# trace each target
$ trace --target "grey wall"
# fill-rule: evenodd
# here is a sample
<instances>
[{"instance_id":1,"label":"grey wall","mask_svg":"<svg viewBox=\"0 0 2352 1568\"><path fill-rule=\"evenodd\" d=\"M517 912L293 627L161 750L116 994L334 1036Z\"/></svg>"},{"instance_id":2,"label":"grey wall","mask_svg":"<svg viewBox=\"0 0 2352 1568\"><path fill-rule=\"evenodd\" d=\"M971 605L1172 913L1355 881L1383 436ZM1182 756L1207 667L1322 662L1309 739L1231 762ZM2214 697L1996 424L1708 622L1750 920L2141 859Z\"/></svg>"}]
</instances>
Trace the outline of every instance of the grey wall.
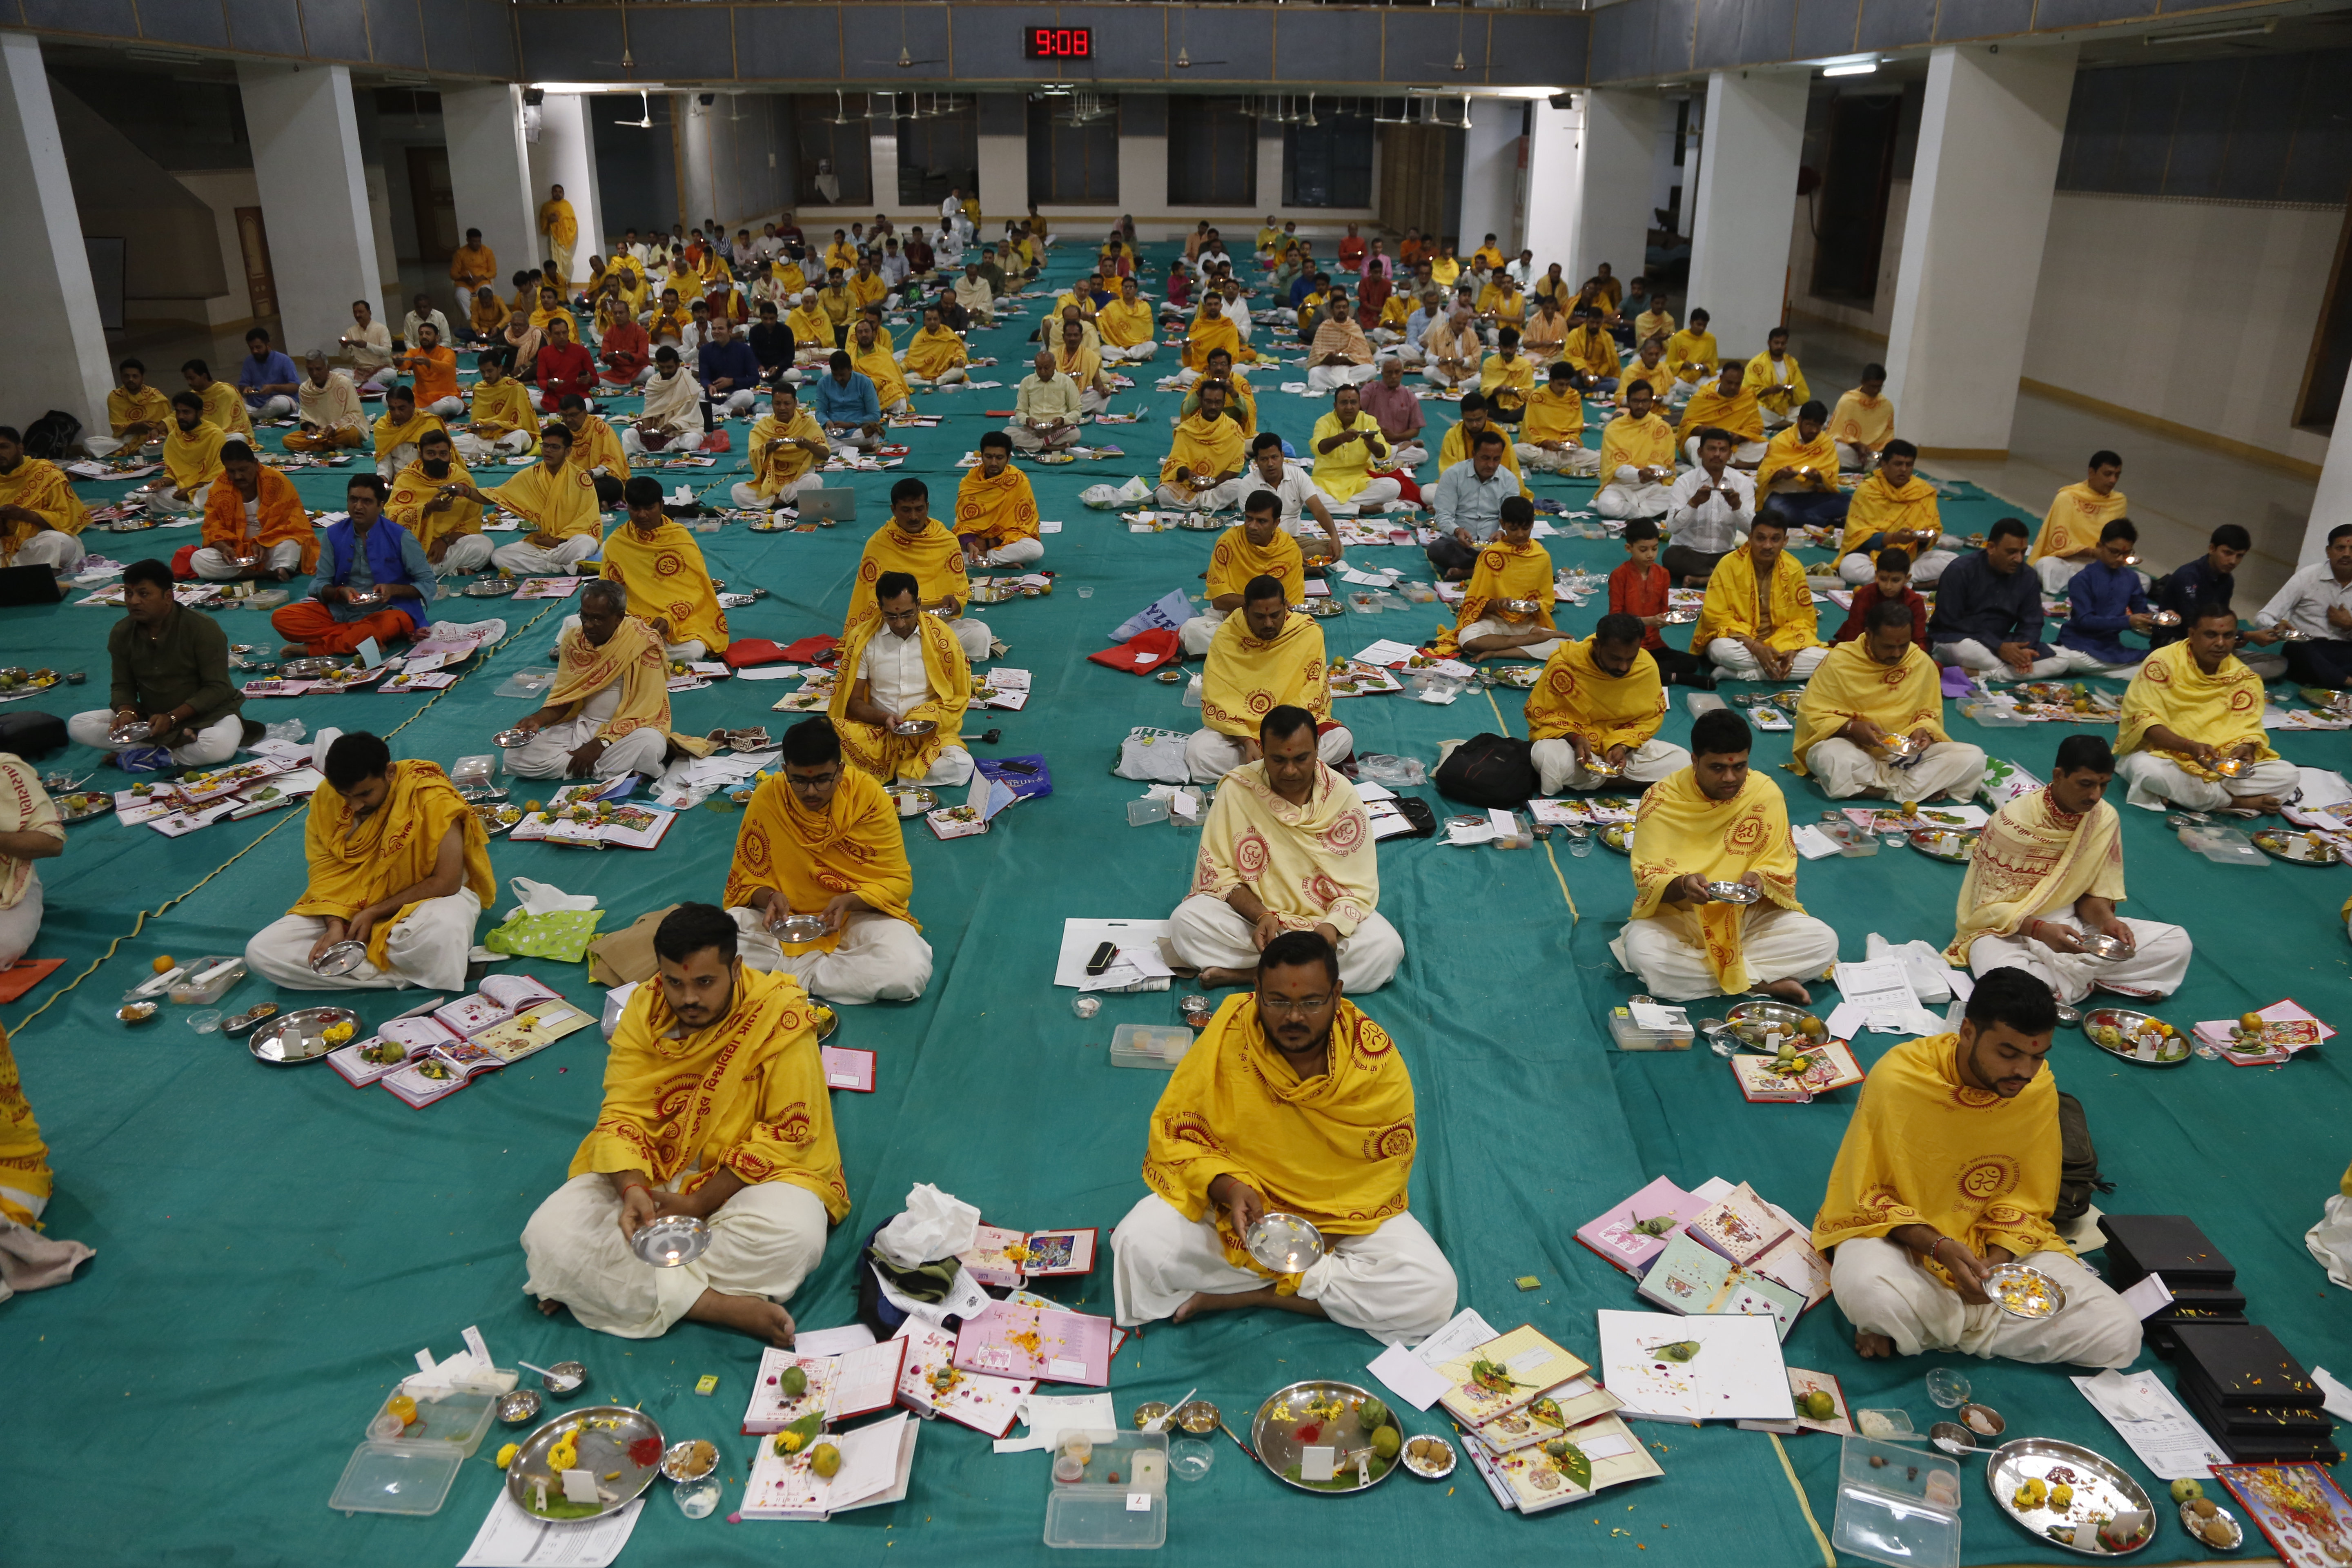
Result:
<instances>
[{"instance_id":1,"label":"grey wall","mask_svg":"<svg viewBox=\"0 0 2352 1568\"><path fill-rule=\"evenodd\" d=\"M121 238L125 242L123 294L133 300L203 300L226 292L227 284L212 209L131 140L119 132L62 84L52 80L51 91L83 235ZM171 374L155 374L155 383L169 394L181 390L175 366Z\"/></svg>"},{"instance_id":2,"label":"grey wall","mask_svg":"<svg viewBox=\"0 0 2352 1568\"><path fill-rule=\"evenodd\" d=\"M2075 79L2057 183L2061 191L2182 197L2208 197L2341 205L2352 182L2352 124L2343 113L2345 72L2352 68L2352 48L2259 58L2081 71Z\"/></svg>"},{"instance_id":3,"label":"grey wall","mask_svg":"<svg viewBox=\"0 0 2352 1568\"><path fill-rule=\"evenodd\" d=\"M83 41L135 42L157 47L229 51L242 56L362 65L513 79L518 70L509 0L0 0L0 25Z\"/></svg>"}]
</instances>

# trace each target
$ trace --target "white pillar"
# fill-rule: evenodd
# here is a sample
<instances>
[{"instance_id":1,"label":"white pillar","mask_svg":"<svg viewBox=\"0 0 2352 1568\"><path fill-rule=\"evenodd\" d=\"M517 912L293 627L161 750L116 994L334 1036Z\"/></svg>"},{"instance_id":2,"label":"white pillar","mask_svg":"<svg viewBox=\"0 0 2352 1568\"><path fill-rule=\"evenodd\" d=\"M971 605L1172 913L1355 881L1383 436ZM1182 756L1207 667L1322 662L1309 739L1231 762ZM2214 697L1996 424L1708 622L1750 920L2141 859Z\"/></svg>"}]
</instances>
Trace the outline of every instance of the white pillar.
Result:
<instances>
[{"instance_id":1,"label":"white pillar","mask_svg":"<svg viewBox=\"0 0 2352 1568\"><path fill-rule=\"evenodd\" d=\"M1470 109L1471 127L1466 132L1460 201L1454 231L1457 256L1465 262L1488 231L1497 235L1497 246L1513 255L1518 247L1512 220L1517 182L1524 112L1521 100L1477 99Z\"/></svg>"},{"instance_id":2,"label":"white pillar","mask_svg":"<svg viewBox=\"0 0 2352 1568\"><path fill-rule=\"evenodd\" d=\"M2297 566L2312 564L2325 558L2327 533L2339 525L2352 521L2352 427L2347 427L2347 440L2331 440L2314 499L2296 562Z\"/></svg>"},{"instance_id":3,"label":"white pillar","mask_svg":"<svg viewBox=\"0 0 2352 1568\"><path fill-rule=\"evenodd\" d=\"M1751 70L1715 73L1709 78L1696 187L1693 202L1692 253L1685 310L1706 308L1724 355L1744 361L1763 351L1767 333L1780 320L1787 282L1787 247L1781 238L1791 224L1810 79L1802 68L1780 73Z\"/></svg>"},{"instance_id":4,"label":"white pillar","mask_svg":"<svg viewBox=\"0 0 2352 1568\"><path fill-rule=\"evenodd\" d=\"M1553 260L1562 263L1564 274L1575 268L1575 239L1585 173L1582 162L1585 115L1580 109L1553 109L1548 101L1538 100L1531 105L1532 128L1524 183L1522 243L1508 253L1515 258L1518 247L1533 250L1535 275L1539 278Z\"/></svg>"},{"instance_id":5,"label":"white pillar","mask_svg":"<svg viewBox=\"0 0 2352 1568\"><path fill-rule=\"evenodd\" d=\"M899 154L896 119L873 121L870 132L871 192L874 210L887 214L899 206ZM925 216L925 209L918 207L914 216ZM929 212L936 224L937 215L935 207Z\"/></svg>"},{"instance_id":6,"label":"white pillar","mask_svg":"<svg viewBox=\"0 0 2352 1568\"><path fill-rule=\"evenodd\" d=\"M107 346L38 38L30 33L0 32L0 210L9 211L17 236L12 360L7 386L9 404L0 416L20 427L55 407L77 416L89 433L106 435L105 397L113 381Z\"/></svg>"},{"instance_id":7,"label":"white pillar","mask_svg":"<svg viewBox=\"0 0 2352 1568\"><path fill-rule=\"evenodd\" d=\"M572 283L585 283L590 254L602 254L608 241L604 233L588 98L580 95L548 93L541 104L540 140L530 147L532 211L530 266L549 259L546 244L537 231L537 209L554 185L561 184L574 213L579 231L572 256Z\"/></svg>"},{"instance_id":8,"label":"white pillar","mask_svg":"<svg viewBox=\"0 0 2352 1568\"><path fill-rule=\"evenodd\" d=\"M1572 225L1572 242L1561 252L1549 254L1537 244L1538 265L1559 259L1571 288L1596 273L1598 263L1610 262L1613 275L1627 282L1645 271L1660 103L1653 91L1594 89L1584 92L1577 180L1572 204L1564 204L1564 216ZM1542 214L1550 202L1547 186L1538 181L1537 212Z\"/></svg>"},{"instance_id":9,"label":"white pillar","mask_svg":"<svg viewBox=\"0 0 2352 1568\"><path fill-rule=\"evenodd\" d=\"M507 277L538 261L536 207L517 86L499 85L445 89L441 95L446 142L459 231L478 227L499 263L499 293L508 295Z\"/></svg>"},{"instance_id":10,"label":"white pillar","mask_svg":"<svg viewBox=\"0 0 2352 1568\"><path fill-rule=\"evenodd\" d=\"M297 357L314 347L330 350L352 321L351 301L363 299L382 311L382 277L348 71L343 66L287 67L239 61L237 74L268 241L284 339L278 346Z\"/></svg>"},{"instance_id":11,"label":"white pillar","mask_svg":"<svg viewBox=\"0 0 2352 1568\"><path fill-rule=\"evenodd\" d=\"M1255 207L1268 213L1284 208L1286 139L1281 127L1269 121L1260 121L1256 144ZM1224 237L1229 249L1253 249L1256 219L1244 218L1235 236ZM1167 211L1165 201L1158 207L1148 209L1127 198L1122 183L1121 208L1129 212L1147 210ZM1159 191L1165 196L1167 167L1164 137L1161 142ZM1324 265L1330 267L1336 263L1335 249Z\"/></svg>"},{"instance_id":12,"label":"white pillar","mask_svg":"<svg viewBox=\"0 0 2352 1568\"><path fill-rule=\"evenodd\" d=\"M1888 339L1886 392L1895 402L1899 430L1927 455L2000 457L2007 452L2077 58L2075 45L2042 47L1945 47L1932 52Z\"/></svg>"}]
</instances>

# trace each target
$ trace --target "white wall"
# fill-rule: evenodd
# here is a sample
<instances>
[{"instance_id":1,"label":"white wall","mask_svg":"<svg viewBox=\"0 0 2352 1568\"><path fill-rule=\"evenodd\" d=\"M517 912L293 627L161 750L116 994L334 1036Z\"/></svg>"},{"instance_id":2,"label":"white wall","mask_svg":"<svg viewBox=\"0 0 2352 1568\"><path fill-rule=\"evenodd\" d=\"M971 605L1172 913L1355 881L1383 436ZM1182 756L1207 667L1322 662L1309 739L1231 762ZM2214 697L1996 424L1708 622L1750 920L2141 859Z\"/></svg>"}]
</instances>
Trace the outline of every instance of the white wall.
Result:
<instances>
[{"instance_id":1,"label":"white wall","mask_svg":"<svg viewBox=\"0 0 2352 1568\"><path fill-rule=\"evenodd\" d=\"M1027 142L1025 135L978 135L975 140L980 198L983 215L1024 215L1028 205ZM1126 176L1126 164L1122 160L1122 183ZM936 226L937 214L929 215Z\"/></svg>"},{"instance_id":2,"label":"white wall","mask_svg":"<svg viewBox=\"0 0 2352 1568\"><path fill-rule=\"evenodd\" d=\"M1672 118L1651 93L1603 89L1584 95L1580 186L1573 192L1572 247L1554 253L1534 245L1539 265L1559 260L1572 287L1595 275L1600 262L1611 263L1613 275L1626 282L1645 272L1647 235L1652 217L1655 164L1660 147L1670 161ZM1667 121L1667 133L1662 142L1656 129L1660 119Z\"/></svg>"},{"instance_id":3,"label":"white wall","mask_svg":"<svg viewBox=\"0 0 2352 1568\"><path fill-rule=\"evenodd\" d=\"M206 325L241 324L252 318L251 301L235 216L236 207L261 205L257 179L250 168L210 171L174 171L174 177L211 209L225 274L228 281L227 292L201 301Z\"/></svg>"},{"instance_id":4,"label":"white wall","mask_svg":"<svg viewBox=\"0 0 2352 1568\"><path fill-rule=\"evenodd\" d=\"M509 266L501 255L501 265L509 272L547 258L544 245L536 229L537 205L548 199L551 185L562 184L577 220L579 231L572 264L575 282L586 282L589 255L601 252L606 241L601 210L592 133L587 117L589 100L583 96L550 94L542 100L540 139L530 146L534 252L527 261ZM689 209L698 205L689 198Z\"/></svg>"},{"instance_id":5,"label":"white wall","mask_svg":"<svg viewBox=\"0 0 2352 1568\"><path fill-rule=\"evenodd\" d=\"M1170 212L1168 176L1168 140L1167 136L1121 135L1118 144L1119 212L1138 214L1165 214ZM1089 231L1106 233L1115 216L1095 209L1070 209L1078 216L1055 224L1066 235L1086 236ZM1022 184L1026 189L1027 147L1025 138L1021 141ZM1260 147L1260 194L1265 194L1263 143ZM1279 195L1279 147L1277 142L1275 194ZM1152 237L1139 225L1139 240ZM1041 205L1041 216L1055 217L1053 211Z\"/></svg>"},{"instance_id":6,"label":"white wall","mask_svg":"<svg viewBox=\"0 0 2352 1568\"><path fill-rule=\"evenodd\" d=\"M1524 119L1522 100L1477 100L1471 110L1472 127L1466 133L1460 204L1453 226L1457 256L1466 258L1478 247L1485 233L1495 232L1507 253L1517 254L1514 209L1518 179Z\"/></svg>"},{"instance_id":7,"label":"white wall","mask_svg":"<svg viewBox=\"0 0 2352 1568\"><path fill-rule=\"evenodd\" d=\"M1749 355L1761 349L1766 334L1780 321L1787 279L1784 249L1757 239L1776 231L1796 187L1809 86L1806 72L1716 72L1709 80L1705 125L1695 184L1687 186L1692 250L1685 300L1678 317L1703 307L1727 354Z\"/></svg>"},{"instance_id":8,"label":"white wall","mask_svg":"<svg viewBox=\"0 0 2352 1568\"><path fill-rule=\"evenodd\" d=\"M1574 243L1580 221L1587 216L1585 197L1591 187L1583 153L1588 138L1587 112L1577 109L1554 109L1540 100L1533 107L1530 143L1521 187L1519 242L1509 253L1515 257L1519 247L1533 250L1538 275L1554 260L1561 261L1564 273L1574 270Z\"/></svg>"},{"instance_id":9,"label":"white wall","mask_svg":"<svg viewBox=\"0 0 2352 1568\"><path fill-rule=\"evenodd\" d=\"M89 430L106 431L105 398L113 378L39 40L29 33L0 33L0 209L10 213L19 237L12 260L12 356L5 417L21 427L54 407L77 415Z\"/></svg>"}]
</instances>

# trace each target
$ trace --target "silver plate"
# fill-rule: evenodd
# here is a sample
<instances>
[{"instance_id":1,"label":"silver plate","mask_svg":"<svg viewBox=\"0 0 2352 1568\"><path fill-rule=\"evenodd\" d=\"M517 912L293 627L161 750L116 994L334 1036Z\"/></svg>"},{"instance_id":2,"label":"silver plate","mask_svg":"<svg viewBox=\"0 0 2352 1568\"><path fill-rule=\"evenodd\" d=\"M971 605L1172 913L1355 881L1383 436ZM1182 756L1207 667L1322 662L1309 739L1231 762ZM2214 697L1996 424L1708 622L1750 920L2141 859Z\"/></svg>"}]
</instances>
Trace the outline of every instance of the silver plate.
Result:
<instances>
[{"instance_id":1,"label":"silver plate","mask_svg":"<svg viewBox=\"0 0 2352 1568\"><path fill-rule=\"evenodd\" d=\"M2218 1504L2214 1505L2213 1520L2226 1526L2230 1535L2226 1543L2216 1543L2207 1541L2200 1531L2200 1525L2203 1522L2194 1511L2193 1502L2184 1502L2178 1506L2183 1528L2210 1551L2235 1551L2243 1543L2243 1531L2235 1516L2227 1509Z\"/></svg>"},{"instance_id":2,"label":"silver plate","mask_svg":"<svg viewBox=\"0 0 2352 1568\"><path fill-rule=\"evenodd\" d=\"M535 737L535 732L515 728L498 731L491 737L493 743L502 749L516 749L529 744Z\"/></svg>"},{"instance_id":3,"label":"silver plate","mask_svg":"<svg viewBox=\"0 0 2352 1568\"><path fill-rule=\"evenodd\" d=\"M2103 961L2116 961L2129 956L2134 950L2129 944L2105 932L2092 932L2081 937L2081 948L2087 956Z\"/></svg>"},{"instance_id":4,"label":"silver plate","mask_svg":"<svg viewBox=\"0 0 2352 1568\"><path fill-rule=\"evenodd\" d=\"M70 825L92 819L113 810L114 805L111 795L101 797L100 804L77 811L68 810L59 805L59 819L61 823Z\"/></svg>"},{"instance_id":5,"label":"silver plate","mask_svg":"<svg viewBox=\"0 0 2352 1568\"><path fill-rule=\"evenodd\" d=\"M1244 1237L1244 1247L1259 1264L1279 1274L1303 1272L1324 1254L1323 1237L1317 1226L1300 1215L1271 1211L1262 1215Z\"/></svg>"},{"instance_id":6,"label":"silver plate","mask_svg":"<svg viewBox=\"0 0 2352 1568\"><path fill-rule=\"evenodd\" d=\"M467 596L485 598L509 595L516 592L520 584L517 580L488 578L470 584L459 591Z\"/></svg>"},{"instance_id":7,"label":"silver plate","mask_svg":"<svg viewBox=\"0 0 2352 1568\"><path fill-rule=\"evenodd\" d=\"M1678 626L1695 624L1699 616L1699 611L1693 609L1670 609L1661 616L1661 625Z\"/></svg>"},{"instance_id":8,"label":"silver plate","mask_svg":"<svg viewBox=\"0 0 2352 1568\"><path fill-rule=\"evenodd\" d=\"M818 940L827 933L827 925L823 916L813 914L788 914L773 923L772 930L781 940L798 943Z\"/></svg>"},{"instance_id":9,"label":"silver plate","mask_svg":"<svg viewBox=\"0 0 2352 1568\"><path fill-rule=\"evenodd\" d=\"M269 1065L289 1066L322 1059L337 1047L324 1041L324 1032L338 1023L350 1022L353 1026L353 1040L359 1037L359 1016L350 1008L331 1005L299 1009L287 1013L256 1030L247 1040L249 1053L257 1059Z\"/></svg>"},{"instance_id":10,"label":"silver plate","mask_svg":"<svg viewBox=\"0 0 2352 1568\"><path fill-rule=\"evenodd\" d=\"M1814 1020L1812 1014L1792 1005L1772 1000L1747 1000L1735 1005L1727 1011L1727 1026L1742 1044L1762 1050L1768 1038L1776 1033L1787 1041L1806 1038L1804 1024ZM1818 1038L1827 1039L1826 1029Z\"/></svg>"},{"instance_id":11,"label":"silver plate","mask_svg":"<svg viewBox=\"0 0 2352 1568\"><path fill-rule=\"evenodd\" d=\"M1377 1397L1358 1385L1331 1380L1308 1380L1279 1388L1264 1402L1252 1423L1251 1445L1261 1463L1279 1480L1299 1489L1326 1494L1344 1494L1367 1490L1403 1466L1394 1460L1381 1460L1370 1453L1370 1434L1361 1427L1352 1410L1358 1401ZM1308 1446L1333 1447L1339 1450L1334 1479L1310 1483L1292 1474ZM1323 1421L1307 1415L1305 1407L1310 1400L1340 1399L1350 1406L1333 1421ZM1300 1426L1337 1428L1317 1434L1334 1440L1312 1445L1300 1441ZM1364 1457L1366 1479L1358 1479L1357 1456Z\"/></svg>"},{"instance_id":12,"label":"silver plate","mask_svg":"<svg viewBox=\"0 0 2352 1568\"><path fill-rule=\"evenodd\" d=\"M144 742L151 737L153 731L151 724L142 721L110 729L108 738L110 744L123 745Z\"/></svg>"},{"instance_id":13,"label":"silver plate","mask_svg":"<svg viewBox=\"0 0 2352 1568\"><path fill-rule=\"evenodd\" d=\"M890 728L893 734L905 738L919 738L936 731L937 724L935 721L919 720L894 722Z\"/></svg>"},{"instance_id":14,"label":"silver plate","mask_svg":"<svg viewBox=\"0 0 2352 1568\"><path fill-rule=\"evenodd\" d=\"M1979 836L1972 832L1946 828L1927 828L1915 831L1908 836L1907 841L1913 848L1931 858L1955 864L1966 864L1971 858Z\"/></svg>"},{"instance_id":15,"label":"silver plate","mask_svg":"<svg viewBox=\"0 0 2352 1568\"><path fill-rule=\"evenodd\" d=\"M2038 1537L2085 1555L2113 1556L2137 1551L2155 1536L2152 1503L2138 1483L2117 1465L2086 1447L2050 1438L2021 1438L1990 1450L1985 1471L1988 1486L2001 1510L2022 1528ZM2046 1479L2053 1468L2073 1472L2071 1506L2062 1513L2046 1507L2021 1510L2012 1500L2021 1484L2030 1478ZM2120 1553L2109 1552L2096 1542L2097 1519L2136 1510L2150 1511L2150 1527L2138 1542ZM2073 1539L2064 1541L2049 1534L2050 1528L2072 1526Z\"/></svg>"},{"instance_id":16,"label":"silver plate","mask_svg":"<svg viewBox=\"0 0 2352 1568\"><path fill-rule=\"evenodd\" d=\"M1992 1303L2007 1315L2033 1321L2055 1317L2065 1309L2067 1297L2063 1288L2046 1273L2021 1263L2011 1262L1998 1265L1985 1272L1981 1279ZM2035 1288L2042 1294L2038 1301L2029 1293L2020 1305L2012 1305L2003 1299L2003 1289L2021 1286Z\"/></svg>"},{"instance_id":17,"label":"silver plate","mask_svg":"<svg viewBox=\"0 0 2352 1568\"><path fill-rule=\"evenodd\" d=\"M1421 1479L1432 1480L1443 1479L1453 1473L1456 1464L1456 1451L1450 1441L1434 1434L1416 1434L1406 1436L1400 1458L1405 1468ZM1433 1461L1424 1461L1415 1456L1412 1449L1416 1443L1433 1443L1443 1449L1443 1458Z\"/></svg>"},{"instance_id":18,"label":"silver plate","mask_svg":"<svg viewBox=\"0 0 2352 1568\"><path fill-rule=\"evenodd\" d=\"M662 1215L640 1227L631 1240L632 1249L640 1259L656 1268L680 1267L698 1258L709 1247L710 1234L707 1222L688 1215Z\"/></svg>"},{"instance_id":19,"label":"silver plate","mask_svg":"<svg viewBox=\"0 0 2352 1568\"><path fill-rule=\"evenodd\" d=\"M1310 598L1304 607L1304 613L1314 618L1337 618L1347 612L1344 604L1336 596Z\"/></svg>"},{"instance_id":20,"label":"silver plate","mask_svg":"<svg viewBox=\"0 0 2352 1568\"><path fill-rule=\"evenodd\" d=\"M1713 900L1739 905L1752 904L1761 897L1761 889L1744 882L1726 880L1715 880L1706 883L1706 890Z\"/></svg>"},{"instance_id":21,"label":"silver plate","mask_svg":"<svg viewBox=\"0 0 2352 1568\"><path fill-rule=\"evenodd\" d=\"M2288 863L2320 868L2336 866L2341 863L2332 847L2314 847L2310 839L2304 832L2273 828L2261 831L2250 836L2256 847L2273 858Z\"/></svg>"},{"instance_id":22,"label":"silver plate","mask_svg":"<svg viewBox=\"0 0 2352 1568\"><path fill-rule=\"evenodd\" d=\"M535 1519L556 1522L601 1517L619 1510L644 1492L660 1472L660 1454L668 1447L660 1426L645 1412L623 1406L599 1405L567 1412L537 1429L524 1439L507 1468L505 1485L508 1495L522 1511ZM599 1505L593 1513L541 1512L535 1506L539 1481L545 1480L550 1504L560 1508L563 1491L561 1476L551 1471L546 1456L558 1439L568 1433L577 1433L578 1466L598 1477ZM629 1456L630 1446L649 1437L658 1446L653 1464L638 1465ZM603 1479L617 1471L614 1480Z\"/></svg>"},{"instance_id":23,"label":"silver plate","mask_svg":"<svg viewBox=\"0 0 2352 1568\"><path fill-rule=\"evenodd\" d=\"M344 941L331 945L310 965L314 973L326 978L338 978L352 973L366 962L366 944L356 941Z\"/></svg>"},{"instance_id":24,"label":"silver plate","mask_svg":"<svg viewBox=\"0 0 2352 1568\"><path fill-rule=\"evenodd\" d=\"M498 837L508 833L520 825L526 814L505 803L486 801L474 807L476 817L481 824L487 837ZM517 815L513 821L502 821L496 814L506 809L516 809Z\"/></svg>"},{"instance_id":25,"label":"silver plate","mask_svg":"<svg viewBox=\"0 0 2352 1568\"><path fill-rule=\"evenodd\" d=\"M1602 845L1614 852L1630 856L1633 847L1633 827L1632 824L1608 824L1599 829L1597 836Z\"/></svg>"},{"instance_id":26,"label":"silver plate","mask_svg":"<svg viewBox=\"0 0 2352 1568\"><path fill-rule=\"evenodd\" d=\"M2088 1042L2116 1059L2143 1067L2171 1068L2182 1066L2191 1059L2194 1052L2188 1037L2177 1034L2170 1037L2180 1044L2179 1054L2150 1059L2139 1058L2129 1042L2130 1031L2146 1022L2155 1021L2153 1015L2133 1009L2105 1006L2087 1010L2079 1021ZM2110 1026L2123 1032L2126 1043L2121 1047L2107 1046L2097 1039L2092 1031Z\"/></svg>"},{"instance_id":27,"label":"silver plate","mask_svg":"<svg viewBox=\"0 0 2352 1568\"><path fill-rule=\"evenodd\" d=\"M2170 610L2161 610L2154 613L2151 618L2152 624L2159 627L2176 627L2181 624L2182 618L2179 612Z\"/></svg>"},{"instance_id":28,"label":"silver plate","mask_svg":"<svg viewBox=\"0 0 2352 1568\"><path fill-rule=\"evenodd\" d=\"M333 669L341 668L334 660L323 658L298 658L282 662L279 673L286 679L312 679L321 676Z\"/></svg>"}]
</instances>

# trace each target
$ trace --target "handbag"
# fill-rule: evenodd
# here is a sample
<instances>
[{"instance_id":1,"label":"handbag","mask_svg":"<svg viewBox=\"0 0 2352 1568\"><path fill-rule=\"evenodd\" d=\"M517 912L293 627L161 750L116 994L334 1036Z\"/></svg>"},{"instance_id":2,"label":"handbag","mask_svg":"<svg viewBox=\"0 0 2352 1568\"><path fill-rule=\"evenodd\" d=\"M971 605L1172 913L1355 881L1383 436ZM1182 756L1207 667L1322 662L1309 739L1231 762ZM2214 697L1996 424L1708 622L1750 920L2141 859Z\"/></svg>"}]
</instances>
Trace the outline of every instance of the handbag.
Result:
<instances>
[{"instance_id":1,"label":"handbag","mask_svg":"<svg viewBox=\"0 0 2352 1568\"><path fill-rule=\"evenodd\" d=\"M1432 779L1442 795L1453 800L1486 808L1520 809L1539 792L1539 778L1532 762L1530 742L1509 736L1481 732L1459 744L1438 768Z\"/></svg>"}]
</instances>

